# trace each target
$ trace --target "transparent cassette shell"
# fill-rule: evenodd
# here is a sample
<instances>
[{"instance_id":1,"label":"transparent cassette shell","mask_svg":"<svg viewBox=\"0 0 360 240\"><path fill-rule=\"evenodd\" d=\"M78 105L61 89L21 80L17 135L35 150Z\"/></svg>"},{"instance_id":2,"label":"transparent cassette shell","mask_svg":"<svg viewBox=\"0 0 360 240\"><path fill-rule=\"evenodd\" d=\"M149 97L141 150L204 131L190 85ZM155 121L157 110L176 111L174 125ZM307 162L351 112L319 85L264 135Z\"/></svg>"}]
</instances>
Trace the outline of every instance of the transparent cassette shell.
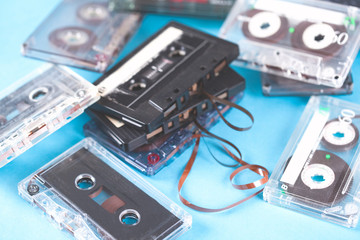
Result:
<instances>
[{"instance_id":1,"label":"transparent cassette shell","mask_svg":"<svg viewBox=\"0 0 360 240\"><path fill-rule=\"evenodd\" d=\"M158 139L131 152L127 152L120 149L110 135L102 131L94 120L93 120L84 125L84 130L85 136L93 138L109 150L116 156L146 175L151 176L157 173L166 166L170 164L190 146L194 142L189 140L197 129L194 124L191 124L185 128L182 128L173 133L168 134ZM208 128L212 125L215 124L219 116L215 110L210 112L205 113L197 118L200 125ZM225 106L219 106L219 109L223 110ZM188 142L180 147L180 144L186 142Z\"/></svg>"},{"instance_id":2,"label":"transparent cassette shell","mask_svg":"<svg viewBox=\"0 0 360 240\"><path fill-rule=\"evenodd\" d=\"M225 18L235 0L211 0L207 1L199 0L186 1L170 0L109 0L109 8L113 11L135 11L148 13L173 14L186 15L198 17L200 16L202 17Z\"/></svg>"},{"instance_id":3,"label":"transparent cassette shell","mask_svg":"<svg viewBox=\"0 0 360 240\"><path fill-rule=\"evenodd\" d=\"M113 14L107 10L108 0L63 0L57 7L41 24L22 45L22 54L31 57L36 58L55 63L73 66L90 70L102 72L112 63L129 39L134 33L138 27L142 18L140 14L134 13L123 13Z\"/></svg>"},{"instance_id":4,"label":"transparent cassette shell","mask_svg":"<svg viewBox=\"0 0 360 240\"><path fill-rule=\"evenodd\" d=\"M79 115L89 106L99 99L97 88L77 74L73 72L68 68L49 64L46 64L17 82L8 89L0 92L0 167L15 159L19 155Z\"/></svg>"},{"instance_id":5,"label":"transparent cassette shell","mask_svg":"<svg viewBox=\"0 0 360 240\"><path fill-rule=\"evenodd\" d=\"M355 104L330 97L318 97L312 96L310 100L273 173L268 183L264 189L263 197L265 201L334 223L347 227L353 227L357 225L360 213L360 148L359 139L360 117L360 106Z\"/></svg>"},{"instance_id":6,"label":"transparent cassette shell","mask_svg":"<svg viewBox=\"0 0 360 240\"><path fill-rule=\"evenodd\" d=\"M326 2L311 0L300 1L296 0L238 0L234 5L220 31L220 37L237 43L240 47L240 55L236 63L241 66L305 82L339 88L343 85L359 49L360 41L360 12L358 8Z\"/></svg>"},{"instance_id":7,"label":"transparent cassette shell","mask_svg":"<svg viewBox=\"0 0 360 240\"><path fill-rule=\"evenodd\" d=\"M353 80L350 72L341 88L335 88L321 85L317 85L294 80L280 76L266 73L261 73L262 89L264 96L300 96L323 95L341 95L352 94L353 90Z\"/></svg>"},{"instance_id":8,"label":"transparent cassette shell","mask_svg":"<svg viewBox=\"0 0 360 240\"><path fill-rule=\"evenodd\" d=\"M126 238L128 233L133 231L137 231L138 239L175 239L190 229L192 222L192 218L189 214L144 180L132 170L119 160L91 138L86 138L59 156L30 176L19 183L18 188L20 196L22 197L32 205L42 210L56 225L60 229L70 234L76 239L116 239L113 235L92 218L92 215L88 212L81 211L82 206L77 206L68 199L67 196L61 194L60 190L49 185L44 176L50 172L60 168L60 171L66 171L67 163L72 164L77 161L76 154L80 151L87 151L99 161L112 171L117 174L127 182L127 187L131 186L131 192L129 188L122 189L124 194L140 193L152 199L157 205L161 207L177 220L172 222L173 226L168 224L169 228L156 229L138 233L139 229L150 219L143 216L147 213L142 212L144 206L138 206L133 209L126 209L132 204L130 200L138 200L131 197L124 199L125 205L112 214L118 215L120 211L118 229L124 230L124 238ZM122 213L132 211L140 218L138 224L123 225L120 221ZM95 178L105 174L100 173L94 178L92 178L95 190L101 184ZM125 184L121 181L116 183L119 185ZM83 191L77 187L73 188L79 191ZM77 177L72 183L76 184ZM94 166L94 173L98 169ZM89 195L89 201L91 201L91 195ZM113 191L113 189L108 190Z\"/></svg>"}]
</instances>

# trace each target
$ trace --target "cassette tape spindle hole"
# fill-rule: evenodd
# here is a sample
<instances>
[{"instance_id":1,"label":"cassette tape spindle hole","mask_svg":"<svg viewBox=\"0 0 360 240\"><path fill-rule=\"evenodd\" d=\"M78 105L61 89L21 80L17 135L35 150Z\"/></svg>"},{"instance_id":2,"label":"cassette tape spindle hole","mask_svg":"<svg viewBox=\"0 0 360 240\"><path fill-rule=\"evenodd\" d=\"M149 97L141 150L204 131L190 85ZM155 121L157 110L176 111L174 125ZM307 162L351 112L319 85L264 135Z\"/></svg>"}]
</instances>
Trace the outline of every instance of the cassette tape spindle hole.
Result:
<instances>
[{"instance_id":1,"label":"cassette tape spindle hole","mask_svg":"<svg viewBox=\"0 0 360 240\"><path fill-rule=\"evenodd\" d=\"M95 185L96 181L94 177L90 174L84 173L86 174L80 174L80 175L76 177L75 181L75 185L78 189L83 190L88 190L92 189Z\"/></svg>"},{"instance_id":2,"label":"cassette tape spindle hole","mask_svg":"<svg viewBox=\"0 0 360 240\"><path fill-rule=\"evenodd\" d=\"M119 217L120 222L125 225L129 226L133 226L137 225L140 221L140 215L136 210L132 209L127 209L122 212L121 213Z\"/></svg>"},{"instance_id":3,"label":"cassette tape spindle hole","mask_svg":"<svg viewBox=\"0 0 360 240\"><path fill-rule=\"evenodd\" d=\"M37 102L41 100L47 95L49 91L48 88L44 87L39 87L41 88L38 88L32 91L29 95L30 100L34 102Z\"/></svg>"}]
</instances>

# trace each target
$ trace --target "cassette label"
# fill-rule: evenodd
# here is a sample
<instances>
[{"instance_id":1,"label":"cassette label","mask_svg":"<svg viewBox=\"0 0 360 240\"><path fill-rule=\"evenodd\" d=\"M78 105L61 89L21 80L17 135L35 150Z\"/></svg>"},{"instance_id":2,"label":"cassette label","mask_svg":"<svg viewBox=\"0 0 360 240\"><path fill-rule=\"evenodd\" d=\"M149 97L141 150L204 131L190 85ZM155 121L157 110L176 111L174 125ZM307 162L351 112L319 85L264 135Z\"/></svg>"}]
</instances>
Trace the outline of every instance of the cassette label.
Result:
<instances>
[{"instance_id":1,"label":"cassette label","mask_svg":"<svg viewBox=\"0 0 360 240\"><path fill-rule=\"evenodd\" d=\"M348 227L356 227L360 214L360 204L358 200L360 195L359 154L360 145L359 140L360 114L358 105L328 97L312 97L305 110L293 135L290 139L273 174L264 190L264 199L269 202L330 221Z\"/></svg>"},{"instance_id":2,"label":"cassette label","mask_svg":"<svg viewBox=\"0 0 360 240\"><path fill-rule=\"evenodd\" d=\"M133 34L137 28L142 17L138 14L124 13L114 14L108 11L107 6L107 0L98 0L94 1L86 0L68 0L62 2L58 6L43 22L24 43L22 49L22 53L26 56L37 58L56 63L68 65L103 72L111 64L128 40Z\"/></svg>"},{"instance_id":3,"label":"cassette label","mask_svg":"<svg viewBox=\"0 0 360 240\"><path fill-rule=\"evenodd\" d=\"M201 84L206 85L208 81L216 75L238 55L238 49L236 45L174 22L166 26L132 53L116 65L96 82L102 97L98 104L94 104L94 109L105 113L137 128L150 132L156 129L163 123L163 119L175 111L183 108L191 95L198 89Z\"/></svg>"},{"instance_id":4,"label":"cassette label","mask_svg":"<svg viewBox=\"0 0 360 240\"><path fill-rule=\"evenodd\" d=\"M360 15L360 10L352 7L326 2L309 0L302 1L268 0L238 0L232 9L220 32L220 36L239 44L243 50L238 59L237 64L269 73L305 82L332 87L340 88L349 74L350 68L357 54L360 44L360 28L358 22Z\"/></svg>"},{"instance_id":5,"label":"cassette label","mask_svg":"<svg viewBox=\"0 0 360 240\"><path fill-rule=\"evenodd\" d=\"M120 12L125 10L130 11L150 13L173 14L188 15L198 17L207 17L224 18L229 11L232 5L236 1L232 0L184 0L186 1L172 0L167 1L159 0L126 0L124 1L120 0L109 0L109 9Z\"/></svg>"},{"instance_id":6,"label":"cassette label","mask_svg":"<svg viewBox=\"0 0 360 240\"><path fill-rule=\"evenodd\" d=\"M25 199L38 207L77 239L174 239L189 229L191 225L191 216L152 187L93 140L89 138L84 140L42 168L33 175L19 183L19 193Z\"/></svg>"},{"instance_id":7,"label":"cassette label","mask_svg":"<svg viewBox=\"0 0 360 240\"><path fill-rule=\"evenodd\" d=\"M96 87L67 68L50 65L43 66L16 83L9 89L0 93L0 104L2 107L0 111L0 166L4 165L53 132L83 112L84 109L99 99Z\"/></svg>"},{"instance_id":8,"label":"cassette label","mask_svg":"<svg viewBox=\"0 0 360 240\"><path fill-rule=\"evenodd\" d=\"M109 132L116 138L118 143L120 143L121 149L125 151L131 151L145 144L155 136L163 135L176 130L180 127L184 127L194 120L199 115L213 109L209 99L200 92L189 97L189 100L182 110L173 112L164 118L162 124L156 130L149 132L135 128L118 119L113 118L96 111L87 110L88 114L99 123L99 125L104 131ZM219 75L213 79L208 80L208 84L202 88L210 94L226 99L230 99L245 89L245 80L233 70L227 67L220 72Z\"/></svg>"}]
</instances>

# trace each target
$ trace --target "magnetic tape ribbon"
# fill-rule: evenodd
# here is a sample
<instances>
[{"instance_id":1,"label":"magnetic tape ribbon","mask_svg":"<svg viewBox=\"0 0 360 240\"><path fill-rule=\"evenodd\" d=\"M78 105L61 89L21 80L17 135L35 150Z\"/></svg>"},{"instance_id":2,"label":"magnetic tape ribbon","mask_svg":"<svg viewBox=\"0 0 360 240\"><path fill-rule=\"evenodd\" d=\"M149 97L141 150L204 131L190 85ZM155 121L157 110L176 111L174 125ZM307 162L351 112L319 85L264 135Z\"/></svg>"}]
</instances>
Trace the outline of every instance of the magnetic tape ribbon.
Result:
<instances>
[{"instance_id":1,"label":"magnetic tape ribbon","mask_svg":"<svg viewBox=\"0 0 360 240\"><path fill-rule=\"evenodd\" d=\"M186 165L178 183L178 192L180 200L183 204L195 210L203 212L218 212L230 209L237 206L261 193L263 189L260 190L236 202L225 207L214 209L198 206L192 203L182 196L181 191L195 161L199 149L200 139L203 138L214 138L224 143L221 145L229 156L233 158L237 163L233 165L229 165L222 162L217 159L212 155L217 162L223 166L227 167L236 168L231 174L229 180L234 188L240 190L248 190L253 189L265 184L268 180L269 176L268 170L260 165L250 164L242 160L242 155L240 151L233 143L210 132L202 126L196 121L195 122L196 126L206 134L199 133L195 133L189 141L196 139L196 142L189 160ZM238 131L244 131L249 130L254 122L254 118L250 112L244 108L232 102L218 98L205 92L203 93L208 97L223 121L231 128ZM249 127L237 127L227 121L217 106L216 102L235 108L243 112L251 119L252 123ZM246 169L248 169L263 177L262 178L250 183L237 185L232 182L235 177ZM233 148L239 155L239 157L235 156L224 144L227 144Z\"/></svg>"}]
</instances>

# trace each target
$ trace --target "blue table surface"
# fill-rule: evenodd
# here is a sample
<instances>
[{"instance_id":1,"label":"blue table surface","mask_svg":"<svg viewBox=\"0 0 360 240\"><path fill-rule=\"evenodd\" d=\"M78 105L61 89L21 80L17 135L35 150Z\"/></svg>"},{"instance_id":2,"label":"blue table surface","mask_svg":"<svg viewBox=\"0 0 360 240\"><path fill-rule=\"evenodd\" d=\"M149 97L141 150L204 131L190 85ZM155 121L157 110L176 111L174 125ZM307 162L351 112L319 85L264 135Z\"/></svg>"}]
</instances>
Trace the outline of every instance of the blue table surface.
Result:
<instances>
[{"instance_id":1,"label":"blue table surface","mask_svg":"<svg viewBox=\"0 0 360 240\"><path fill-rule=\"evenodd\" d=\"M177 183L191 152L190 148L174 162L152 177L141 176L178 204L186 209L193 217L193 227L179 239L340 239L360 239L360 226L354 229L349 229L326 222L271 205L263 201L260 195L229 211L213 214L197 212L182 205L177 194ZM17 183L31 174L58 155L84 138L82 127L90 118L86 115L82 115L32 148L12 162L0 169L0 239L64 239L65 235L49 223L39 210L32 207L17 194ZM244 96L240 104L250 110L255 118L255 126L248 132L236 132L230 129L222 122L217 123L211 130L215 133L225 136L232 141L242 150L245 161L264 166L272 172L306 105L309 97L263 97L261 90L260 73L235 67L233 68L245 77L247 85ZM23 57L20 53L21 44L53 9L59 1L50 1L46 0L28 1L13 0L15 1L2 1L0 12L0 90L4 88L43 64L42 61ZM184 189L184 195L197 204L213 208L225 206L249 194L232 188L229 180L230 170L219 166L209 155L205 146L201 145L201 151ZM193 18L147 15L138 32L124 50L119 58L128 53L153 33L172 19L216 35L223 22L216 20L209 20ZM337 97L352 102L360 103L359 95L360 91L360 60L358 57L352 69L355 85L353 95ZM83 70L73 69L93 83L101 74ZM232 109L227 116L234 123L245 117L239 112ZM238 180L247 181L252 176L241 175Z\"/></svg>"}]
</instances>

